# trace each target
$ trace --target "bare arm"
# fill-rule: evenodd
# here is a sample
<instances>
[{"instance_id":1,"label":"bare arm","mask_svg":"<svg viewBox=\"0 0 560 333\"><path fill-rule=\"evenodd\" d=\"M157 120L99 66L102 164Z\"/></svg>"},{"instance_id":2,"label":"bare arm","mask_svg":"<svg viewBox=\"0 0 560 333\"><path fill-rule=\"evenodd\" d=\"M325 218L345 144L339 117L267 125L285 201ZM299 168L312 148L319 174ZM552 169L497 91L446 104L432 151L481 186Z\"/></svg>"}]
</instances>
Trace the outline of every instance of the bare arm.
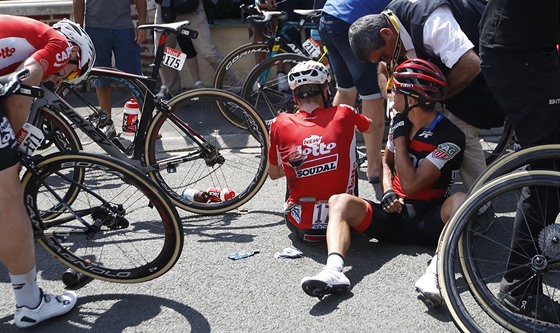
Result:
<instances>
[{"instance_id":1,"label":"bare arm","mask_svg":"<svg viewBox=\"0 0 560 333\"><path fill-rule=\"evenodd\" d=\"M393 174L394 168L394 154L386 146L382 159L382 185L381 183L383 192L387 191L388 189L392 189Z\"/></svg>"},{"instance_id":2,"label":"bare arm","mask_svg":"<svg viewBox=\"0 0 560 333\"><path fill-rule=\"evenodd\" d=\"M142 25L146 24L147 20L147 1L145 0L135 0L135 3L138 15L138 20L137 25ZM137 28L136 33L136 37L135 39L138 45L146 41L147 34L147 30L138 30Z\"/></svg>"},{"instance_id":3,"label":"bare arm","mask_svg":"<svg viewBox=\"0 0 560 333\"><path fill-rule=\"evenodd\" d=\"M408 195L411 195L435 182L440 176L440 170L432 163L426 159L423 160L418 167L414 166L410 157L409 157L406 139L406 136L402 136L394 140L395 148L395 161L399 178L403 192Z\"/></svg>"},{"instance_id":4,"label":"bare arm","mask_svg":"<svg viewBox=\"0 0 560 333\"><path fill-rule=\"evenodd\" d=\"M448 84L448 89L447 98L454 96L466 88L481 71L480 66L480 59L476 53L471 49L461 56L459 59L451 69L447 76Z\"/></svg>"},{"instance_id":5,"label":"bare arm","mask_svg":"<svg viewBox=\"0 0 560 333\"><path fill-rule=\"evenodd\" d=\"M73 12L74 22L78 23L79 25L83 27L85 22L84 23L85 13L85 0L73 0Z\"/></svg>"},{"instance_id":6,"label":"bare arm","mask_svg":"<svg viewBox=\"0 0 560 333\"><path fill-rule=\"evenodd\" d=\"M23 125L27 120L29 111L33 100L31 97L20 95L13 95L5 100L4 104L6 117L7 117L16 135ZM37 61L32 58L29 58L19 66L16 71L26 68L30 71L30 75L21 82L27 85L37 85L41 83L44 73L43 69Z\"/></svg>"},{"instance_id":7,"label":"bare arm","mask_svg":"<svg viewBox=\"0 0 560 333\"><path fill-rule=\"evenodd\" d=\"M282 166L275 166L271 164L270 163L268 170L268 174L270 178L270 179L275 180L280 178L284 176L285 174Z\"/></svg>"}]
</instances>

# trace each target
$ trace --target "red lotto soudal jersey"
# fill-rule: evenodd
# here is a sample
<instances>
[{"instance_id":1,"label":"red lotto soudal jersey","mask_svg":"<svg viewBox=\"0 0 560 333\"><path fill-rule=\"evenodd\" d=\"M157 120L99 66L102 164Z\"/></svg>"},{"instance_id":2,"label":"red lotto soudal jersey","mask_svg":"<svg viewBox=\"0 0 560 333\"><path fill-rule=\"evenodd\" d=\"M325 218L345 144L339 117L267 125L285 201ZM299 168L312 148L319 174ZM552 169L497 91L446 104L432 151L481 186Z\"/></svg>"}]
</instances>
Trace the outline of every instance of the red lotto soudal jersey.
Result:
<instances>
[{"instance_id":1,"label":"red lotto soudal jersey","mask_svg":"<svg viewBox=\"0 0 560 333\"><path fill-rule=\"evenodd\" d=\"M282 165L286 176L290 196L286 203L290 204L299 203L301 197L303 201L327 201L332 194L347 193L353 193L355 181L356 159L356 139L355 132L356 126L361 133L368 129L369 124L367 119L348 106L342 105L325 109L321 108L315 110L311 113L299 112L294 114L282 113L276 118L271 127L269 158L271 165ZM302 220L307 220L305 210L302 214Z\"/></svg>"},{"instance_id":2,"label":"red lotto soudal jersey","mask_svg":"<svg viewBox=\"0 0 560 333\"><path fill-rule=\"evenodd\" d=\"M5 75L14 72L20 64L30 57L34 59L40 64L44 71L44 78L59 71L68 62L71 52L71 47L63 35L53 29L47 24L25 17L5 15L0 15L0 60L0 75Z\"/></svg>"}]
</instances>

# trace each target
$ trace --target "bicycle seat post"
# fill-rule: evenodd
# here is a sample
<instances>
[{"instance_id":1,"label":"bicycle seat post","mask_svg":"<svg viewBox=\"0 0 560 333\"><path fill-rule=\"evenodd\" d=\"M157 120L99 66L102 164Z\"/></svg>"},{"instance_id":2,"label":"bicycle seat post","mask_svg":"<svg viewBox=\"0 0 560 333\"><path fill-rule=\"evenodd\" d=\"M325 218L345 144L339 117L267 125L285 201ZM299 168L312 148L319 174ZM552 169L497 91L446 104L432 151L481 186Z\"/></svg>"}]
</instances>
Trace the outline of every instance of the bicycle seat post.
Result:
<instances>
[{"instance_id":1,"label":"bicycle seat post","mask_svg":"<svg viewBox=\"0 0 560 333\"><path fill-rule=\"evenodd\" d=\"M158 43L155 56L154 63L151 65L152 69L150 77L155 80L158 76L162 61L164 56L164 52L165 46L169 32L165 31L162 31L159 37Z\"/></svg>"}]
</instances>

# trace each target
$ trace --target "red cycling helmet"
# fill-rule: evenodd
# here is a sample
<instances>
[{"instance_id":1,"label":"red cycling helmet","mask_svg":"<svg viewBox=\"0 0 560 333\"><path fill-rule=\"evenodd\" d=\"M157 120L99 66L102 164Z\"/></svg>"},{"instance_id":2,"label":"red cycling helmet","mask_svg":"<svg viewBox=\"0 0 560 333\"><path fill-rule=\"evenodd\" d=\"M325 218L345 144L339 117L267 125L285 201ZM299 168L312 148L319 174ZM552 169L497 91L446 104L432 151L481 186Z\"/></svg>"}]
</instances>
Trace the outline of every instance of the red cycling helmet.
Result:
<instances>
[{"instance_id":1,"label":"red cycling helmet","mask_svg":"<svg viewBox=\"0 0 560 333\"><path fill-rule=\"evenodd\" d=\"M417 99L420 105L429 108L433 107L437 102L441 102L445 98L447 91L447 81L444 75L439 68L430 62L416 58L407 60L398 66L395 70L393 77L394 89L399 92Z\"/></svg>"}]
</instances>

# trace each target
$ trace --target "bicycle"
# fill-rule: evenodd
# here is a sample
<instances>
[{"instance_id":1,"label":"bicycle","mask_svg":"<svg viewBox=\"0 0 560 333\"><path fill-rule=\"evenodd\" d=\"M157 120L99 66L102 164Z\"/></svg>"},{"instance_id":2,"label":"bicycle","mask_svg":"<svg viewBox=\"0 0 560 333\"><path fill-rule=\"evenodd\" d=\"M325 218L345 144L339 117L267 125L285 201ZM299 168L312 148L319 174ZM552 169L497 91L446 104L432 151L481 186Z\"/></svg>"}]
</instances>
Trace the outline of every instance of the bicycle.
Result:
<instances>
[{"instance_id":1,"label":"bicycle","mask_svg":"<svg viewBox=\"0 0 560 333\"><path fill-rule=\"evenodd\" d=\"M46 155L31 155L27 151L21 155L21 165L25 171L21 180L24 203L30 218L36 242L50 254L65 265L93 278L116 283L135 283L148 281L163 275L173 267L181 254L184 240L182 223L173 204L155 183L138 170L123 162L107 156L101 156L78 151L64 151ZM20 81L29 71L24 71L0 77L0 98L5 98L12 93L40 98L44 92L43 88L20 85ZM35 147L39 142L32 136L27 136L20 147Z\"/></svg>"},{"instance_id":2,"label":"bicycle","mask_svg":"<svg viewBox=\"0 0 560 333\"><path fill-rule=\"evenodd\" d=\"M286 32L289 29L295 28L299 31L306 29L317 29L320 17L321 9L313 10L294 10L295 13L301 15L301 19L297 22L287 21L287 13L279 11L262 11L253 5L249 6L241 5L243 15L249 14L246 19L249 21L250 26L258 26L263 27L270 31L270 34L265 36L266 40L263 42L255 42L242 45L227 54L217 68L214 76L213 87L217 89L222 89L233 92L240 93L240 84L244 83L248 74L255 65L255 57L267 59L277 54L288 53L294 53L302 56L306 56L310 53L299 44L293 41Z\"/></svg>"},{"instance_id":3,"label":"bicycle","mask_svg":"<svg viewBox=\"0 0 560 333\"><path fill-rule=\"evenodd\" d=\"M169 33L180 33L196 39L196 32L187 28L188 21L174 23L144 25L137 28L154 30L161 33L150 77L131 74L104 68L91 70L95 77L112 78L136 89L141 94L132 98L143 99L137 131L131 136L109 138L99 127L95 115L101 111L96 107L97 103L89 101L88 96L72 87L64 87L80 98L73 99L85 101L83 107L74 108L65 99L70 97L61 98L53 87L43 86L46 96L36 99L32 107L30 122L43 129L49 139L44 146L48 148L79 150L87 140L95 144L88 148L104 152L139 169L157 183L177 207L194 213L205 214L219 214L241 206L254 196L266 181L268 162L268 132L262 119L248 103L232 93L210 88L184 92L167 101L156 98L154 90L159 69L163 61L175 66L181 61L174 56L176 51L165 50L165 41ZM203 190L214 188L229 188L237 194L231 199L218 202L197 202L186 199L181 195L188 187ZM233 124L223 117L220 109L226 107L242 121L238 124ZM76 133L75 128L81 129L81 136Z\"/></svg>"},{"instance_id":4,"label":"bicycle","mask_svg":"<svg viewBox=\"0 0 560 333\"><path fill-rule=\"evenodd\" d=\"M516 332L549 332L553 330L560 330L560 318L542 318L538 311L540 307L536 305L534 311L528 313L521 308L517 309L504 305L502 301L507 294L501 294L498 288L502 277L507 270L506 264L511 251L512 223L514 212L496 212L496 220L489 231L483 235L477 233L472 227L473 218L480 208L492 201L501 200L506 203L506 207L516 207L520 199L531 192L543 203L525 216L528 230L532 230L533 235L527 235L526 240L532 251L523 253L527 261L526 266L531 268L532 273L519 282L520 287L515 292L523 291L538 302L559 302L560 298L560 220L558 209L548 212L547 207L558 207L560 203L560 172L548 170L525 170L524 166L539 161L560 161L560 145L545 145L525 149L508 155L496 161L476 182L464 203L447 224L440 239L438 271L442 290L442 295L457 327L464 332L481 332L498 329L505 329Z\"/></svg>"},{"instance_id":5,"label":"bicycle","mask_svg":"<svg viewBox=\"0 0 560 333\"><path fill-rule=\"evenodd\" d=\"M516 140L512 125L507 117L504 121L503 126L495 128L485 129L481 129L479 134L481 146L482 146L485 156L486 165L490 165L502 156L510 153L519 150L519 145Z\"/></svg>"}]
</instances>

